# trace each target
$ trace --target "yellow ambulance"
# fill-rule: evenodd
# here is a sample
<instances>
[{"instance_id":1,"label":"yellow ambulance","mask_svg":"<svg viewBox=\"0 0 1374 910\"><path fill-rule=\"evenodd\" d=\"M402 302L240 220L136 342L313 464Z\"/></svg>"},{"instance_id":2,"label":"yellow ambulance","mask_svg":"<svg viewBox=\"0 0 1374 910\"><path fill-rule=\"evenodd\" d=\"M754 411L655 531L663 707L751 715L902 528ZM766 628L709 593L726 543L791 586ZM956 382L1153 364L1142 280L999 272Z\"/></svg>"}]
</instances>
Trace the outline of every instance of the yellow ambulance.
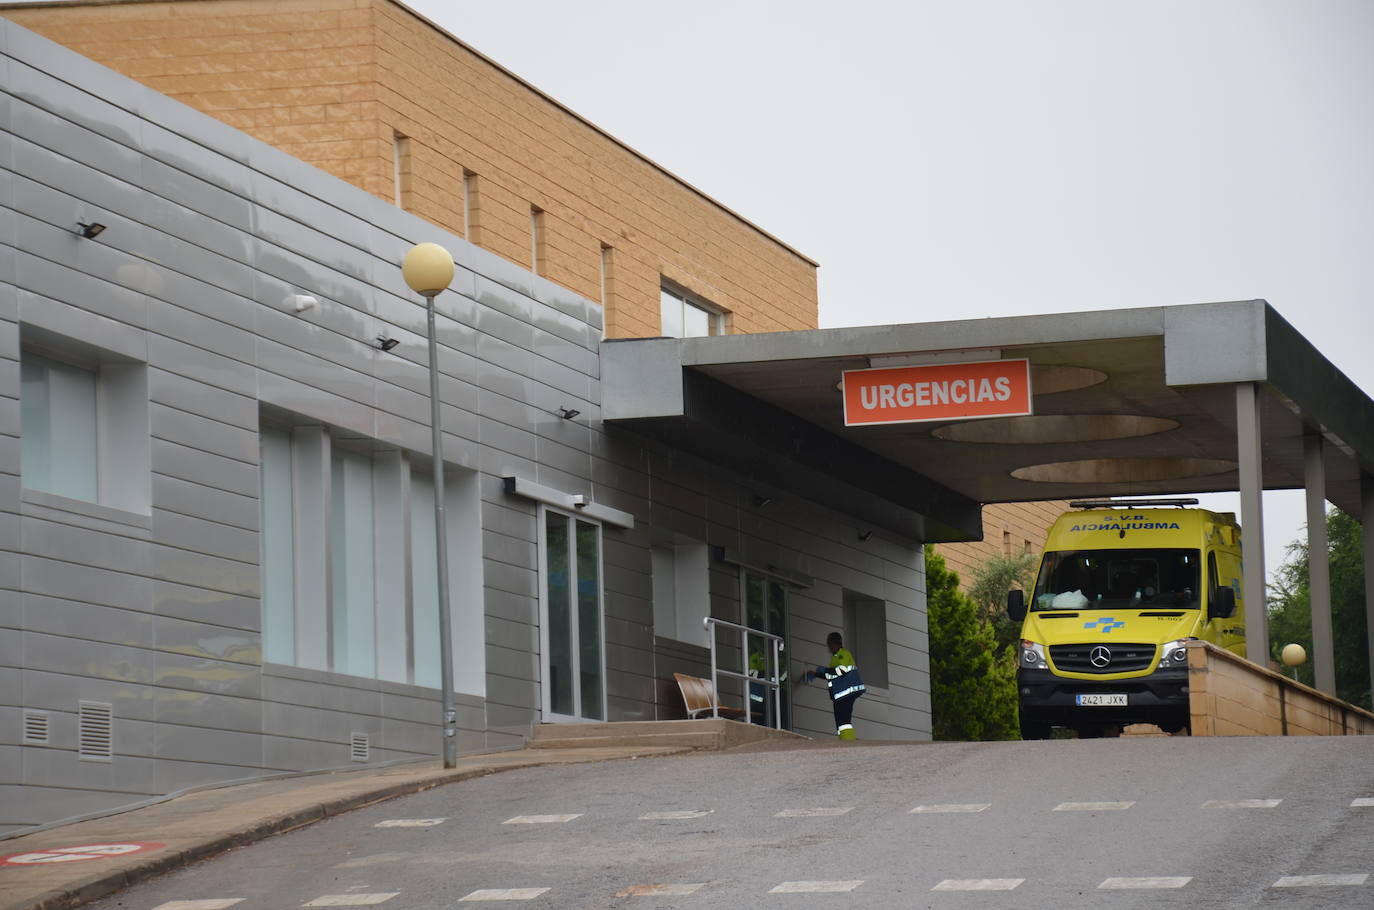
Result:
<instances>
[{"instance_id":1,"label":"yellow ambulance","mask_svg":"<svg viewBox=\"0 0 1374 910\"><path fill-rule=\"evenodd\" d=\"M1075 510L1060 516L1050 532L1031 595L1015 590L1008 595L1008 614L1022 625L1017 676L1022 737L1026 739L1046 739L1055 725L1070 728L1082 736L1112 735L1130 723L1153 723L1171 733L1186 729L1189 722L1186 643L1202 639L1245 656L1241 570L1240 530L1233 514L1198 509L1196 499L1071 502Z\"/></svg>"}]
</instances>

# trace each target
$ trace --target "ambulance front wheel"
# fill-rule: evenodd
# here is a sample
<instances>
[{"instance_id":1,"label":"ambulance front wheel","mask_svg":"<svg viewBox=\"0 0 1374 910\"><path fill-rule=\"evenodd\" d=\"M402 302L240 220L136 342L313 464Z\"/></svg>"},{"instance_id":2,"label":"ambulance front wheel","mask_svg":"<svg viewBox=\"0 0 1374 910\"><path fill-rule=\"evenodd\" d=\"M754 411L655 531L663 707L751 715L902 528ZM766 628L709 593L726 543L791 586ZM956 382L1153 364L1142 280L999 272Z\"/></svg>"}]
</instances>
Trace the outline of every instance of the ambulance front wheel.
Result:
<instances>
[{"instance_id":1,"label":"ambulance front wheel","mask_svg":"<svg viewBox=\"0 0 1374 910\"><path fill-rule=\"evenodd\" d=\"M1022 740L1040 740L1049 739L1051 734L1051 728L1049 724L1040 722L1028 721L1023 720L1020 725Z\"/></svg>"}]
</instances>

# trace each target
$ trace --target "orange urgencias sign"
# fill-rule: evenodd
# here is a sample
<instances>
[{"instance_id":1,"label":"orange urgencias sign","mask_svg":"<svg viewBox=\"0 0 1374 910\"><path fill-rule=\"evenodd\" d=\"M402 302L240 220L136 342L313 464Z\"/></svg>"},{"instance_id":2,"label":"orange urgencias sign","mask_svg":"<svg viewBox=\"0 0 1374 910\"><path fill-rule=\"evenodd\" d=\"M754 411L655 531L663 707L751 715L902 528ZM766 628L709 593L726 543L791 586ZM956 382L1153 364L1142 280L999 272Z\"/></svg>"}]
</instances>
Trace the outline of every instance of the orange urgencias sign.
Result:
<instances>
[{"instance_id":1,"label":"orange urgencias sign","mask_svg":"<svg viewBox=\"0 0 1374 910\"><path fill-rule=\"evenodd\" d=\"M842 376L845 426L1028 415L1032 413L1029 360L1025 359L1005 360L845 371Z\"/></svg>"}]
</instances>

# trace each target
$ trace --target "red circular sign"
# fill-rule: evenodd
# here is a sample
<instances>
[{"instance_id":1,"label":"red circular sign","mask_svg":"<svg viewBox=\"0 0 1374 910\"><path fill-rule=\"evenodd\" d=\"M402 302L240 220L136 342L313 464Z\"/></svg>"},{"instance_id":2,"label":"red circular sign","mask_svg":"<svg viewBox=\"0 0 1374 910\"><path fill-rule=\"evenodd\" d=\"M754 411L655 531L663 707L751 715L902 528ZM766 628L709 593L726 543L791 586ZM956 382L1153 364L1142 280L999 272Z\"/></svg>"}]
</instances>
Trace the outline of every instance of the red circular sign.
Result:
<instances>
[{"instance_id":1,"label":"red circular sign","mask_svg":"<svg viewBox=\"0 0 1374 910\"><path fill-rule=\"evenodd\" d=\"M9 865L43 865L78 861L104 859L163 848L166 844L149 842L126 842L92 844L44 849L0 857L0 864Z\"/></svg>"}]
</instances>

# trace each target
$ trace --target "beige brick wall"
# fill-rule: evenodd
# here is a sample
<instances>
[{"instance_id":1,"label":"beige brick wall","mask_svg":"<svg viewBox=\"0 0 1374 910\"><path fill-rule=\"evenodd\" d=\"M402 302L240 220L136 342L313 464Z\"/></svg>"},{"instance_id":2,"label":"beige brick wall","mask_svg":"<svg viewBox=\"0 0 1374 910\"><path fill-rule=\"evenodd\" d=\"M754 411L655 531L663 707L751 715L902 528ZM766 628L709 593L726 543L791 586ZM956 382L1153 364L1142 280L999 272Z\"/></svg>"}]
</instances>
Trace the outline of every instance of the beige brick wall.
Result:
<instances>
[{"instance_id":1,"label":"beige brick wall","mask_svg":"<svg viewBox=\"0 0 1374 910\"><path fill-rule=\"evenodd\" d=\"M1069 507L1066 501L995 504L983 506L983 541L957 544L941 544L935 549L945 557L949 567L959 573L961 586L967 588L979 563L991 556L1007 553L1018 553L1027 547L1025 542L1038 559L1044 548L1048 531L1053 523Z\"/></svg>"},{"instance_id":2,"label":"beige brick wall","mask_svg":"<svg viewBox=\"0 0 1374 910\"><path fill-rule=\"evenodd\" d=\"M1189 648L1189 691L1192 736L1286 735L1300 735L1374 735L1374 714L1324 694L1206 643L1198 642Z\"/></svg>"},{"instance_id":3,"label":"beige brick wall","mask_svg":"<svg viewBox=\"0 0 1374 910\"><path fill-rule=\"evenodd\" d=\"M464 171L476 174L475 236L467 238L526 268L532 264L531 206L545 212L539 273L581 295L601 299L603 247L611 247L615 270L613 306L607 308L607 335L616 338L659 334L659 287L663 276L728 312L732 333L816 328L817 320L816 265L632 152L516 78L390 0L175 0L168 2L82 3L5 10L6 17L385 199L396 198L395 135L409 137L410 164L404 202L415 213L462 236Z\"/></svg>"}]
</instances>

